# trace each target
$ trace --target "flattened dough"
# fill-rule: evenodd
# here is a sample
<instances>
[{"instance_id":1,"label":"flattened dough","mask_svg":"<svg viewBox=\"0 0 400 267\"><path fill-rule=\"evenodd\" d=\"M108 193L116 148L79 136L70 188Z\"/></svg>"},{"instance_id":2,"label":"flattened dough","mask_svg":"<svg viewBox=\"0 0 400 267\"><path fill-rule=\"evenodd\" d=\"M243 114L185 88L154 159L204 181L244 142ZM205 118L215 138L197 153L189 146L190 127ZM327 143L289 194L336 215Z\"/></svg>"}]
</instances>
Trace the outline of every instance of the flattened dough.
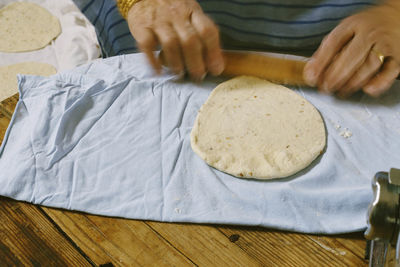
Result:
<instances>
[{"instance_id":1,"label":"flattened dough","mask_svg":"<svg viewBox=\"0 0 400 267\"><path fill-rule=\"evenodd\" d=\"M216 87L200 110L191 133L191 145L193 150L212 167L238 177L264 179L283 178L296 173L306 167L323 152L326 141L325 129L323 121L317 109L305 99L290 89L255 77L241 76L225 82Z\"/></svg>"},{"instance_id":2,"label":"flattened dough","mask_svg":"<svg viewBox=\"0 0 400 267\"><path fill-rule=\"evenodd\" d=\"M15 64L7 66L0 67L0 101L1 101L17 93L18 91L17 74L25 74L34 75L49 76L54 74L57 72L55 68L49 64L36 62L25 62L23 63Z\"/></svg>"},{"instance_id":3,"label":"flattened dough","mask_svg":"<svg viewBox=\"0 0 400 267\"><path fill-rule=\"evenodd\" d=\"M36 4L25 2L14 2L0 9L0 51L5 52L20 52L36 50L44 47L48 44L61 33L61 28L58 19L42 7Z\"/></svg>"}]
</instances>

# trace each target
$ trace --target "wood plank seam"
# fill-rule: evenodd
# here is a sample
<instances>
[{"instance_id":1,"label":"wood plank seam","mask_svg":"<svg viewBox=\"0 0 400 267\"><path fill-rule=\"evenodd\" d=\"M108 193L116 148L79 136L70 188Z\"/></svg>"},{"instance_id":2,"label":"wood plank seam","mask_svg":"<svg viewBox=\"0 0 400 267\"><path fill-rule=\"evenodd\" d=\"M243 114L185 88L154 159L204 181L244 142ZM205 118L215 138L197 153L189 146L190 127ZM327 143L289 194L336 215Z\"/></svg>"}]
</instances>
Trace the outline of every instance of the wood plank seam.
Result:
<instances>
[{"instance_id":1,"label":"wood plank seam","mask_svg":"<svg viewBox=\"0 0 400 267\"><path fill-rule=\"evenodd\" d=\"M84 219L88 222L93 226L94 226L95 231L99 233L104 237L107 238L105 234L98 229L94 223L93 223L85 214ZM101 249L105 254L106 255L115 262L118 262L118 258L117 260L115 257L102 247L101 248ZM83 233L86 237L90 239L90 238L87 234L83 228L79 227L79 225L77 225L77 226L82 234ZM75 221L68 215L70 214L65 213L65 217L66 216L73 221ZM64 226L65 228L65 225Z\"/></svg>"},{"instance_id":2,"label":"wood plank seam","mask_svg":"<svg viewBox=\"0 0 400 267\"><path fill-rule=\"evenodd\" d=\"M96 226L96 225L89 217L85 216L85 220L89 222L94 228L95 231L97 232L106 240L108 239L107 235L103 233L103 231L97 227ZM117 262L119 262L120 261L116 258L106 250L103 247L101 248L104 253L114 261ZM122 249L120 247L113 243L113 247L114 245L117 249L122 251ZM84 232L84 229L81 229L82 232ZM135 262L135 264L139 264L137 263ZM66 216L70 217L69 215ZM98 216L100 215L95 215Z\"/></svg>"},{"instance_id":3,"label":"wood plank seam","mask_svg":"<svg viewBox=\"0 0 400 267\"><path fill-rule=\"evenodd\" d=\"M49 213L48 214L52 219L54 215L51 215L52 211L51 209L62 212L62 216L66 216L64 217L69 219L68 220L72 221L77 228L76 233L78 234L74 236L72 232L72 237L70 238L74 239L74 237L78 238L76 242L81 242L83 241L79 238L79 234L80 234L86 239L92 240L91 239L91 237L87 231L84 230L85 226L82 228L80 224L75 222L75 219L70 216L70 212L74 215L74 211L70 211L66 212L63 209L49 208L46 207L44 210ZM105 250L103 246L100 246L99 248L103 254L107 256L107 262L105 263L100 264L100 266L105 264L105 265L110 263L109 261L111 260L111 265L113 261L114 262L119 262L119 260L117 259L111 254L106 250ZM81 218L87 222L92 226L94 226L93 229L97 232L104 236L102 232L98 230L94 223L90 220L87 218L86 214L78 212L75 212L77 215L82 216ZM62 222L58 223L58 224L61 228L68 229L68 226ZM95 258L92 260L95 261ZM49 211L45 210L49 209ZM93 248L89 248L92 249L93 251ZM56 221L55 218L54 221ZM56 217L57 219L57 214Z\"/></svg>"},{"instance_id":4,"label":"wood plank seam","mask_svg":"<svg viewBox=\"0 0 400 267\"><path fill-rule=\"evenodd\" d=\"M50 266L91 266L88 262L57 230L54 226L41 212L37 206L23 202L4 197L0 197L0 222L1 220L0 235L1 239L0 243L9 248L8 251L0 250L0 266L37 266L41 265ZM14 264L10 258L10 252L21 262ZM3 261L10 262L8 264Z\"/></svg>"},{"instance_id":5,"label":"wood plank seam","mask_svg":"<svg viewBox=\"0 0 400 267\"><path fill-rule=\"evenodd\" d=\"M56 222L43 210L41 206L38 206L41 213L51 222L60 234L77 250L88 262L90 264L93 266L97 266L90 258L90 257L86 255L78 245L68 236Z\"/></svg>"},{"instance_id":6,"label":"wood plank seam","mask_svg":"<svg viewBox=\"0 0 400 267\"><path fill-rule=\"evenodd\" d=\"M157 231L150 225L145 221L143 221L145 225L146 225L158 236L162 239L169 245L173 248L180 254L190 261L194 266L200 266L197 264L191 259L181 251L177 248L168 240Z\"/></svg>"}]
</instances>

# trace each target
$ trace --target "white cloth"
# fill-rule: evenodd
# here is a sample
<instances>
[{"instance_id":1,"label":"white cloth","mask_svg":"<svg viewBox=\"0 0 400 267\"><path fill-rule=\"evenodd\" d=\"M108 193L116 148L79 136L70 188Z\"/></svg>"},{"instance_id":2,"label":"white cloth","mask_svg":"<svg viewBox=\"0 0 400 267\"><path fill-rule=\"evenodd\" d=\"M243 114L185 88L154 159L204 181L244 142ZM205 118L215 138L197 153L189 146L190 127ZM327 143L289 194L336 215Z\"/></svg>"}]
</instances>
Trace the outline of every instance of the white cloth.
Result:
<instances>
[{"instance_id":1,"label":"white cloth","mask_svg":"<svg viewBox=\"0 0 400 267\"><path fill-rule=\"evenodd\" d=\"M212 90L223 79L209 79L200 84L184 81L174 81L174 77L169 75L154 77L141 53L102 60L48 78L29 76L20 76L20 99L0 150L0 195L43 205L112 216L161 221L253 225L309 233L343 233L365 229L367 208L372 198L371 180L376 171L386 171L400 163L400 90L398 81L389 94L377 100L361 95L345 101L321 94L311 89L294 89L318 108L325 122L327 131L327 151L309 167L295 176L286 179L265 181L239 179L211 168L192 151L189 137L197 112Z\"/></svg>"},{"instance_id":2,"label":"white cloth","mask_svg":"<svg viewBox=\"0 0 400 267\"><path fill-rule=\"evenodd\" d=\"M62 33L46 47L35 51L18 53L8 53L0 52L0 66L3 66L17 63L30 61L47 63L52 65L59 71L67 70L90 61L99 57L101 52L98 43L95 31L93 26L75 5L72 0L29 0L45 8L51 13L59 19L62 30ZM0 0L0 8L12 2L17 2L14 0Z\"/></svg>"}]
</instances>

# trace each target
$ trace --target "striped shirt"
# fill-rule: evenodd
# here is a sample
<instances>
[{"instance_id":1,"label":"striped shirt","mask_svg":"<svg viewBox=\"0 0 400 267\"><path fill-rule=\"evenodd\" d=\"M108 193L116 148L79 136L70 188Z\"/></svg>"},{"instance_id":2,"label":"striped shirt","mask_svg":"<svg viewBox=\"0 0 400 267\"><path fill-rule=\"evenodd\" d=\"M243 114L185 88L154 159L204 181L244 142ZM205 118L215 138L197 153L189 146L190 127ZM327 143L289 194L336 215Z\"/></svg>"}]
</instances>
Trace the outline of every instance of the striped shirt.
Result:
<instances>
[{"instance_id":1,"label":"striped shirt","mask_svg":"<svg viewBox=\"0 0 400 267\"><path fill-rule=\"evenodd\" d=\"M197 0L205 12L219 26L222 42L222 46L227 49L243 49L293 51L311 51L315 50L323 38L343 19L361 10L377 4L379 0L247 0ZM133 53L138 51L135 41L131 35L126 21L120 15L114 0L74 0L77 5L93 24L95 27L104 57L129 53Z\"/></svg>"}]
</instances>

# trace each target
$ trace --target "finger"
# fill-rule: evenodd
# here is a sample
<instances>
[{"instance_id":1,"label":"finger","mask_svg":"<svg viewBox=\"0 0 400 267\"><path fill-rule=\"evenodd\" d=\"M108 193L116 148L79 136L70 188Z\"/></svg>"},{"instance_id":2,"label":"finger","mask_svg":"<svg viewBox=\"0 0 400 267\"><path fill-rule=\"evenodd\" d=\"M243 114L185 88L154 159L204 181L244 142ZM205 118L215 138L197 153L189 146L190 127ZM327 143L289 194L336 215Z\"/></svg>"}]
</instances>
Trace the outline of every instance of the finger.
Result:
<instances>
[{"instance_id":1,"label":"finger","mask_svg":"<svg viewBox=\"0 0 400 267\"><path fill-rule=\"evenodd\" d=\"M371 49L371 45L366 42L362 36L356 35L340 52L337 57L323 73L323 77L319 83L319 87L322 91L329 92L334 92L336 91L349 81L349 80L361 66L367 57Z\"/></svg>"},{"instance_id":2,"label":"finger","mask_svg":"<svg viewBox=\"0 0 400 267\"><path fill-rule=\"evenodd\" d=\"M373 78L363 87L363 91L367 94L373 97L377 97L379 96L389 89L396 79L400 72L400 66L394 59L390 58L385 61L381 72L379 73Z\"/></svg>"},{"instance_id":3,"label":"finger","mask_svg":"<svg viewBox=\"0 0 400 267\"><path fill-rule=\"evenodd\" d=\"M312 86L316 86L321 75L328 66L335 56L354 36L354 32L352 28L347 26L345 23L341 23L330 33L326 36L317 50L311 58L307 63L304 69L304 79L308 85Z\"/></svg>"},{"instance_id":4,"label":"finger","mask_svg":"<svg viewBox=\"0 0 400 267\"><path fill-rule=\"evenodd\" d=\"M161 65L159 61L155 58L154 51L158 43L155 35L153 31L147 28L145 28L133 27L132 29L131 27L131 32L135 39L137 43L139 48L146 56L149 62L157 73L159 74L161 71Z\"/></svg>"},{"instance_id":5,"label":"finger","mask_svg":"<svg viewBox=\"0 0 400 267\"><path fill-rule=\"evenodd\" d=\"M160 43L162 47L163 53L163 58L166 62L164 63L175 73L180 73L184 71L184 66L182 57L180 49L179 39L173 27L167 23L162 23L154 27L154 30Z\"/></svg>"},{"instance_id":6,"label":"finger","mask_svg":"<svg viewBox=\"0 0 400 267\"><path fill-rule=\"evenodd\" d=\"M365 61L359 69L349 80L342 88L338 90L338 96L342 98L348 97L360 89L367 84L370 79L378 72L382 64L378 57L374 52L370 51L369 55Z\"/></svg>"},{"instance_id":7,"label":"finger","mask_svg":"<svg viewBox=\"0 0 400 267\"><path fill-rule=\"evenodd\" d=\"M194 12L192 15L192 24L195 29L203 42L205 46L205 58L207 69L211 74L216 76L222 73L224 69L224 61L221 50L220 45L219 33L217 28L215 24L205 15L201 12Z\"/></svg>"},{"instance_id":8,"label":"finger","mask_svg":"<svg viewBox=\"0 0 400 267\"><path fill-rule=\"evenodd\" d=\"M201 41L196 31L191 24L189 20L181 21L183 20L174 20L174 27L180 40L180 43L184 60L187 70L192 78L195 80L203 80L206 74L205 64L203 56L203 46Z\"/></svg>"}]
</instances>

